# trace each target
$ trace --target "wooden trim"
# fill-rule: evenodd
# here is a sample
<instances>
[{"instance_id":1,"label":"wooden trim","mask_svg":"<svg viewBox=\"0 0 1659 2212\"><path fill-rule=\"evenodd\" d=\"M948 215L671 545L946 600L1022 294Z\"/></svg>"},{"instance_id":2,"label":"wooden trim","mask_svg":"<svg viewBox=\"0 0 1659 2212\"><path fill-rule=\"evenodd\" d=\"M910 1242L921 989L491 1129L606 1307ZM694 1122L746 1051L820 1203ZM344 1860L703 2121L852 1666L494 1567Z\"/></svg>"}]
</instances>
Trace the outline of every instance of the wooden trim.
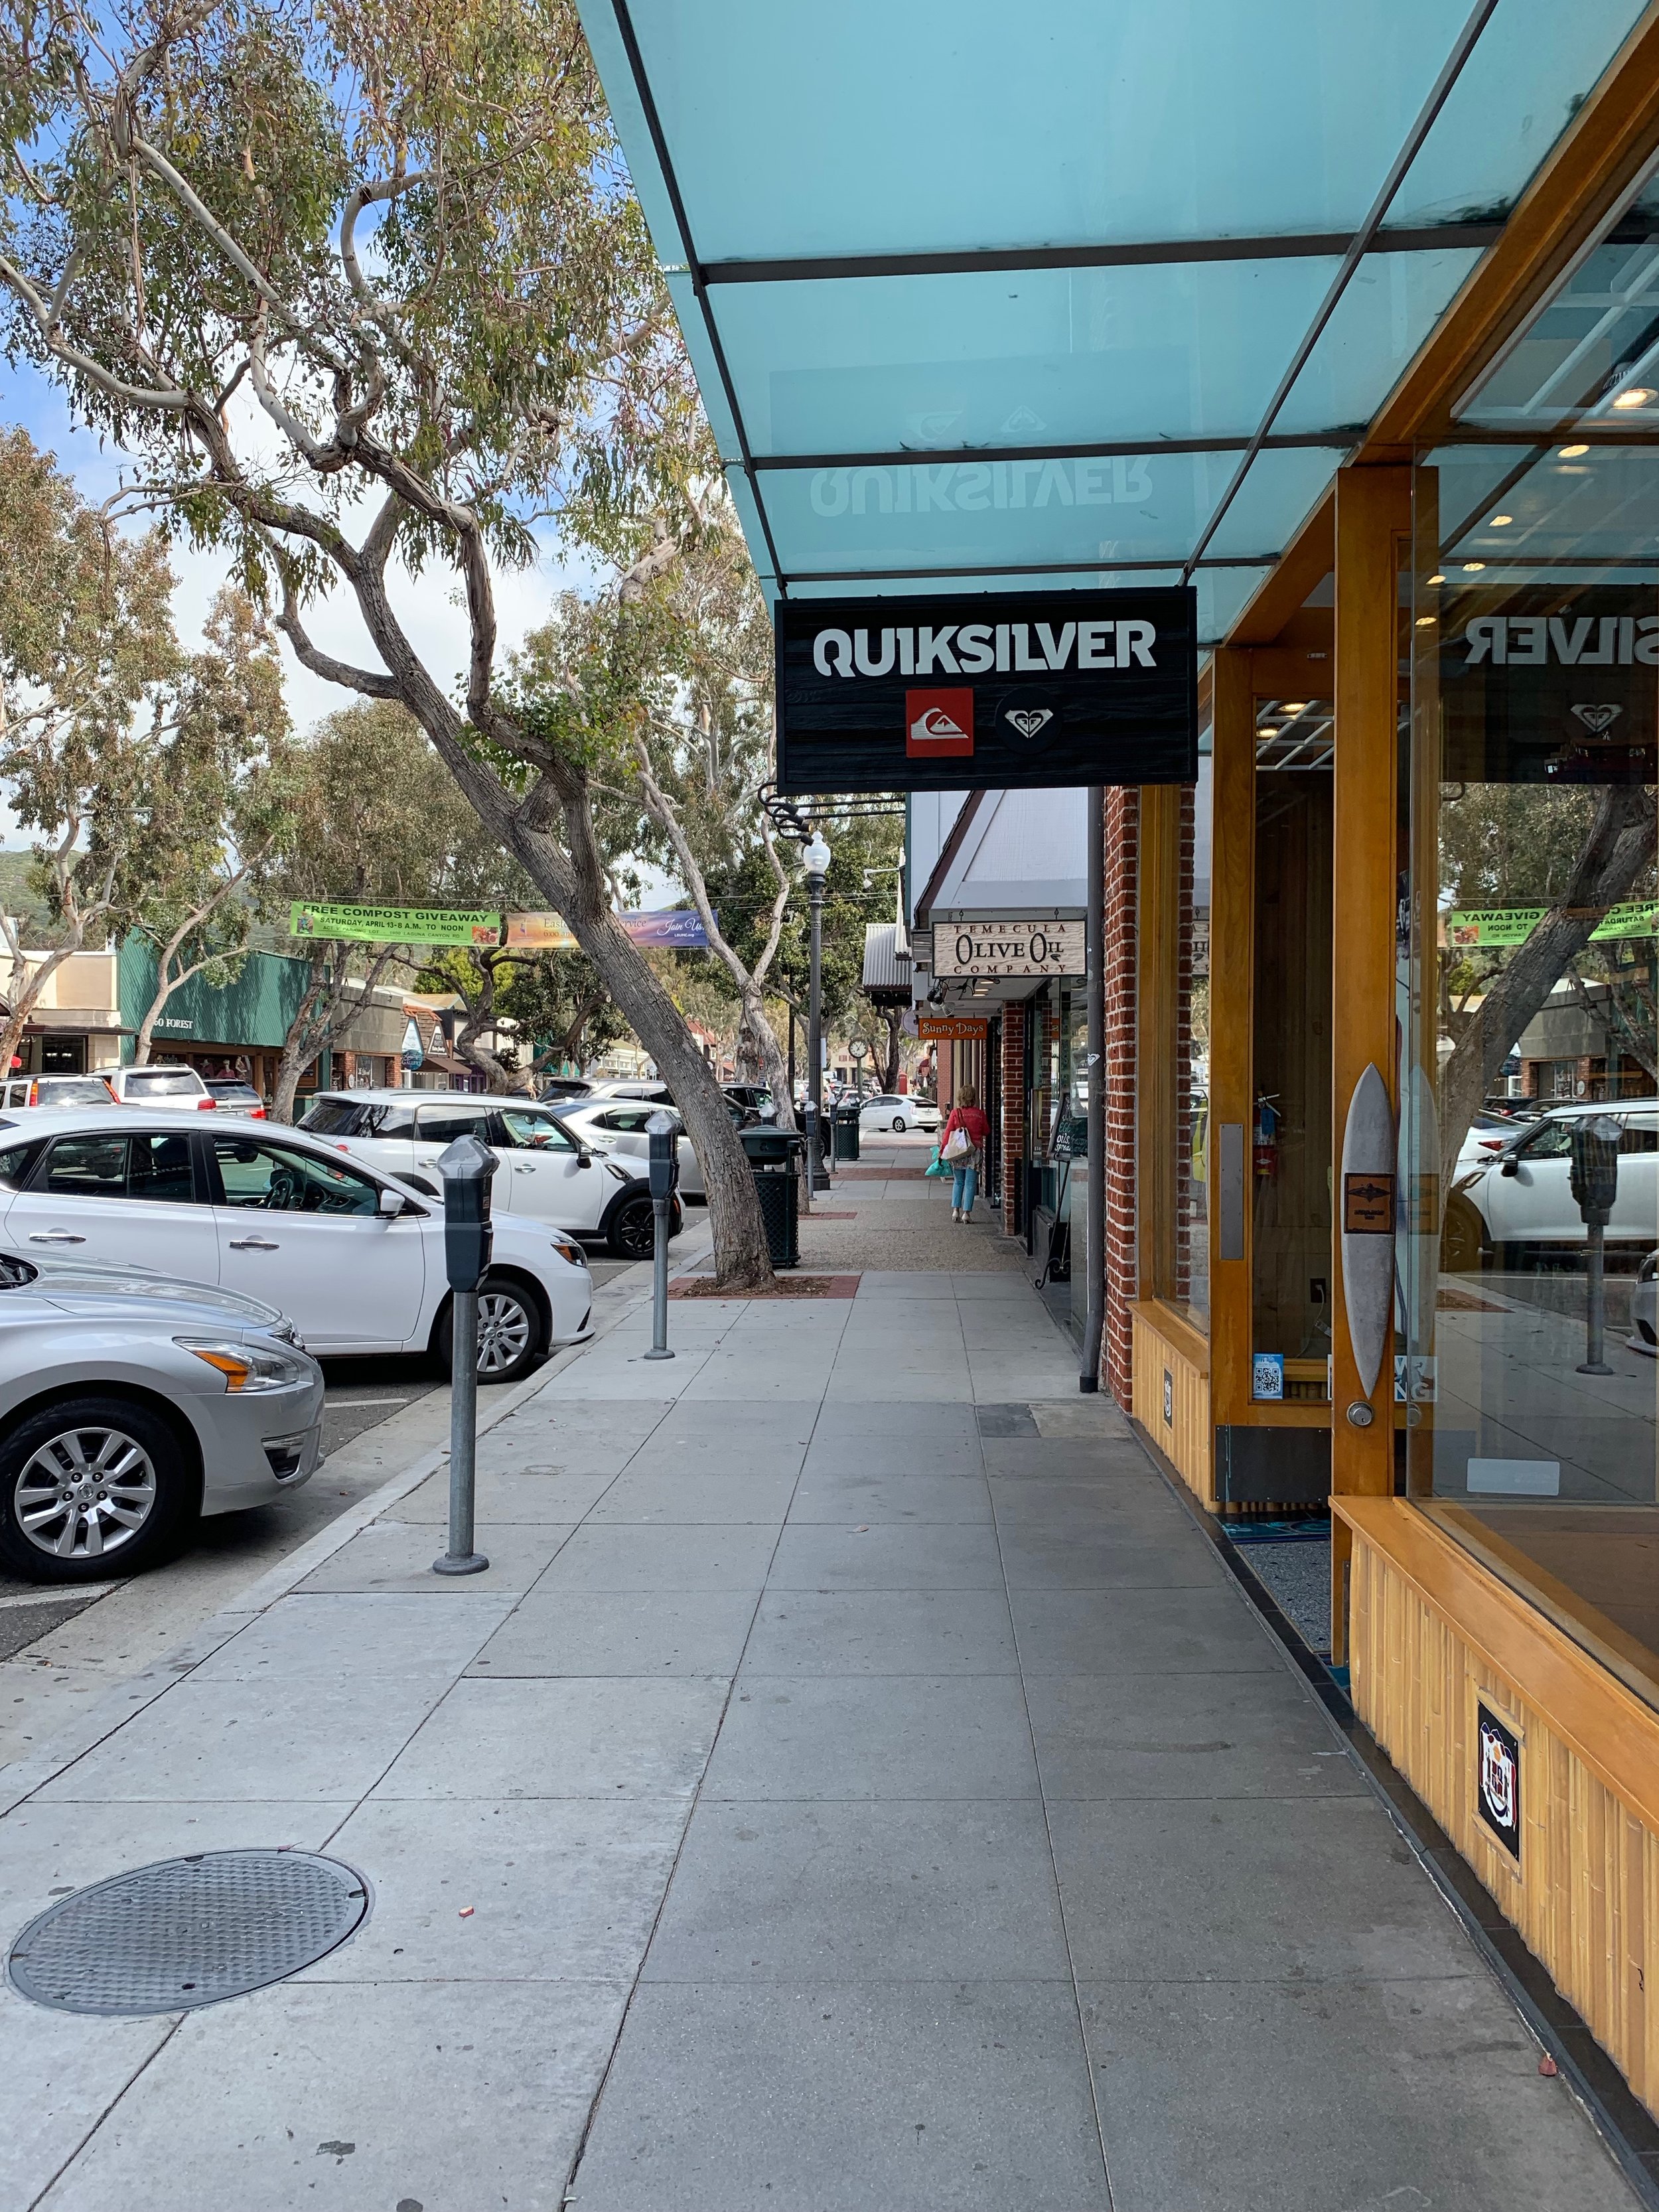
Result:
<instances>
[{"instance_id":1,"label":"wooden trim","mask_svg":"<svg viewBox=\"0 0 1659 2212\"><path fill-rule=\"evenodd\" d=\"M1168 1297L1175 1289L1174 1269L1176 1190L1173 1133L1177 1126L1175 1075L1179 962L1181 790L1176 786L1143 787L1139 799L1137 962L1137 1228L1139 1291L1143 1297Z\"/></svg>"},{"instance_id":2,"label":"wooden trim","mask_svg":"<svg viewBox=\"0 0 1659 2212\"><path fill-rule=\"evenodd\" d=\"M1224 647L1213 655L1214 686L1210 1007L1211 1012L1208 1158L1212 1178L1209 1211L1210 1267L1211 1413L1217 1423L1249 1419L1253 1323L1251 1211L1247 1198L1252 1111L1255 896L1255 764L1254 703L1249 653ZM1247 1193L1243 1260L1221 1259L1218 1173L1220 1128L1235 1121L1244 1125Z\"/></svg>"},{"instance_id":3,"label":"wooden trim","mask_svg":"<svg viewBox=\"0 0 1659 2212\"><path fill-rule=\"evenodd\" d=\"M1131 1313L1139 1316L1144 1325L1149 1326L1200 1373L1208 1376L1211 1349L1206 1337L1178 1307L1162 1297L1152 1297L1126 1302Z\"/></svg>"},{"instance_id":4,"label":"wooden trim","mask_svg":"<svg viewBox=\"0 0 1659 2212\"><path fill-rule=\"evenodd\" d=\"M1659 145L1659 0L1646 10L1527 187L1497 242L1486 252L1374 420L1357 459L1363 463L1400 459L1410 443L1432 441L1449 428L1452 410L1482 370L1565 275L1644 169Z\"/></svg>"},{"instance_id":5,"label":"wooden trim","mask_svg":"<svg viewBox=\"0 0 1659 2212\"><path fill-rule=\"evenodd\" d=\"M1331 1410L1328 1403L1309 1401L1251 1401L1226 1417L1233 1427L1270 1428L1329 1428Z\"/></svg>"},{"instance_id":6,"label":"wooden trim","mask_svg":"<svg viewBox=\"0 0 1659 2212\"><path fill-rule=\"evenodd\" d=\"M1340 1161L1348 1107L1365 1066L1375 1063L1394 1098L1396 1091L1395 845L1399 626L1397 597L1401 542L1410 532L1410 470L1344 470L1338 477L1333 900L1332 1133L1334 1163ZM1349 1335L1338 1237L1333 1228L1333 1488L1346 1494L1387 1495L1393 1487L1392 1360L1388 1346L1370 1400L1376 1418L1370 1428L1355 1428L1345 1417L1348 1406L1364 1400Z\"/></svg>"},{"instance_id":7,"label":"wooden trim","mask_svg":"<svg viewBox=\"0 0 1659 2212\"><path fill-rule=\"evenodd\" d=\"M1402 1499L1340 1497L1333 1498L1333 1513L1412 1583L1425 1602L1538 1712L1591 1771L1651 1829L1659 1830L1659 1716L1524 1599L1471 1556L1418 1507Z\"/></svg>"},{"instance_id":8,"label":"wooden trim","mask_svg":"<svg viewBox=\"0 0 1659 2212\"><path fill-rule=\"evenodd\" d=\"M1334 560L1334 492L1328 489L1302 525L1272 571L1264 578L1231 627L1227 641L1229 647L1272 644L1287 622L1304 606L1310 594L1330 572Z\"/></svg>"}]
</instances>

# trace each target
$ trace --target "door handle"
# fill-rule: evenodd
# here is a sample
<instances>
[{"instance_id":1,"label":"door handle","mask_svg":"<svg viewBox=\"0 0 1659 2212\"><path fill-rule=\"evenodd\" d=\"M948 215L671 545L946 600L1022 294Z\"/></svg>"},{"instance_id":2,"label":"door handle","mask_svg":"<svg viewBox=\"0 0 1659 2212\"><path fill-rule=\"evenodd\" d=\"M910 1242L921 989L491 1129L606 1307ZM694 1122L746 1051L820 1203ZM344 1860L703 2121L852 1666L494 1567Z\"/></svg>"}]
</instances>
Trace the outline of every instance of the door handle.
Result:
<instances>
[{"instance_id":1,"label":"door handle","mask_svg":"<svg viewBox=\"0 0 1659 2212\"><path fill-rule=\"evenodd\" d=\"M82 1244L87 1241L84 1236L60 1230L55 1230L44 1232L31 1232L29 1241L47 1244Z\"/></svg>"},{"instance_id":2,"label":"door handle","mask_svg":"<svg viewBox=\"0 0 1659 2212\"><path fill-rule=\"evenodd\" d=\"M256 1237L249 1237L245 1238L230 1241L229 1249L233 1250L256 1250L274 1251L280 1249L279 1243Z\"/></svg>"}]
</instances>

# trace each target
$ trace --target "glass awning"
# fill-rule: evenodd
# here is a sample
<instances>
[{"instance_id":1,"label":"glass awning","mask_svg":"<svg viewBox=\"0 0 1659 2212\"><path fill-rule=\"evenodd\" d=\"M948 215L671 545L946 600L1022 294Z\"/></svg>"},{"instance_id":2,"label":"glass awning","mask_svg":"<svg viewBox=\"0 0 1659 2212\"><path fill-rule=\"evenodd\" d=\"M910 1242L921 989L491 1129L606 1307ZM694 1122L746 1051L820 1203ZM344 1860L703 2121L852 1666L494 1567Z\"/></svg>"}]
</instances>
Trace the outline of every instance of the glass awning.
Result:
<instances>
[{"instance_id":1,"label":"glass awning","mask_svg":"<svg viewBox=\"0 0 1659 2212\"><path fill-rule=\"evenodd\" d=\"M1299 526L1640 15L1641 0L1480 0L1468 14L1435 0L1175 1L1133 10L1091 1L842 0L826 9L740 0L580 0L582 16L684 333L757 566L769 597L1196 581L1204 639L1218 638ZM1604 287L1638 313L1651 282L1646 259Z\"/></svg>"}]
</instances>

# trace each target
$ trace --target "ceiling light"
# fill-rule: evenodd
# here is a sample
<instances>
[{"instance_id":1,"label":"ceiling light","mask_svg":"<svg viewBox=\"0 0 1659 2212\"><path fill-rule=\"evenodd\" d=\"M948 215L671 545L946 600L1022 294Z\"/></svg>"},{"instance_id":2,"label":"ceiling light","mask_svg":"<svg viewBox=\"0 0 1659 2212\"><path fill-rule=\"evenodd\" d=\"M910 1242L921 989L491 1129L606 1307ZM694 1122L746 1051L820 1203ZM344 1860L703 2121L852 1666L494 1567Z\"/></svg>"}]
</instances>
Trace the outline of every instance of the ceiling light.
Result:
<instances>
[{"instance_id":1,"label":"ceiling light","mask_svg":"<svg viewBox=\"0 0 1659 2212\"><path fill-rule=\"evenodd\" d=\"M1589 451L1589 445L1583 443L1576 443L1565 446L1559 449L1559 458L1565 460L1575 459L1584 456Z\"/></svg>"},{"instance_id":2,"label":"ceiling light","mask_svg":"<svg viewBox=\"0 0 1659 2212\"><path fill-rule=\"evenodd\" d=\"M1654 390L1649 387L1633 386L1620 392L1613 398L1612 404L1614 409L1626 410L1643 407L1651 402L1656 396Z\"/></svg>"},{"instance_id":3,"label":"ceiling light","mask_svg":"<svg viewBox=\"0 0 1659 2212\"><path fill-rule=\"evenodd\" d=\"M1445 577L1443 572L1437 572L1430 576L1427 580L1428 585L1432 586L1443 585L1445 581Z\"/></svg>"},{"instance_id":4,"label":"ceiling light","mask_svg":"<svg viewBox=\"0 0 1659 2212\"><path fill-rule=\"evenodd\" d=\"M1475 561L1462 563L1463 572L1468 574L1479 573L1484 569L1486 564L1482 562Z\"/></svg>"},{"instance_id":5,"label":"ceiling light","mask_svg":"<svg viewBox=\"0 0 1659 2212\"><path fill-rule=\"evenodd\" d=\"M1284 712L1291 715L1297 714L1305 710L1307 702L1282 702Z\"/></svg>"},{"instance_id":6,"label":"ceiling light","mask_svg":"<svg viewBox=\"0 0 1659 2212\"><path fill-rule=\"evenodd\" d=\"M1510 526L1513 522L1514 518L1508 514L1498 514L1490 518L1489 526L1494 528Z\"/></svg>"},{"instance_id":7,"label":"ceiling light","mask_svg":"<svg viewBox=\"0 0 1659 2212\"><path fill-rule=\"evenodd\" d=\"M1416 627L1427 627L1435 626L1437 618L1431 614L1417 618Z\"/></svg>"}]
</instances>

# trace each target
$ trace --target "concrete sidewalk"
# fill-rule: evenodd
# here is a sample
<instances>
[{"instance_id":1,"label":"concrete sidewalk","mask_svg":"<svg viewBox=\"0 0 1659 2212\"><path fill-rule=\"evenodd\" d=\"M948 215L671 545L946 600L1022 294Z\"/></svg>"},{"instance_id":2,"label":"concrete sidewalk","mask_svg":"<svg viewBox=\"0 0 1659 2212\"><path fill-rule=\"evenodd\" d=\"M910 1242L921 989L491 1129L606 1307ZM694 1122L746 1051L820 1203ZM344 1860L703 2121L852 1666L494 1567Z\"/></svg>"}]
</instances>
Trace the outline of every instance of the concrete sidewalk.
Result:
<instances>
[{"instance_id":1,"label":"concrete sidewalk","mask_svg":"<svg viewBox=\"0 0 1659 2212\"><path fill-rule=\"evenodd\" d=\"M649 1313L638 1310L495 1427L481 1447L479 1539L492 1570L471 1583L432 1577L445 1507L441 1474L416 1486L306 1577L183 1656L174 1680L0 1820L6 1938L60 1892L170 1854L283 1843L330 1850L368 1877L373 1910L355 1938L295 1980L182 2018L88 2020L0 1996L3 2202L64 2212L287 2212L301 2204L362 2212L1611 2212L1634 2201L1560 2080L1540 2079L1537 2051L1304 1687L1109 1403L1079 1399L1074 1357L1017 1268L969 1267L957 1273L867 1273L850 1301L677 1303L672 1364L643 1364Z\"/></svg>"}]
</instances>

